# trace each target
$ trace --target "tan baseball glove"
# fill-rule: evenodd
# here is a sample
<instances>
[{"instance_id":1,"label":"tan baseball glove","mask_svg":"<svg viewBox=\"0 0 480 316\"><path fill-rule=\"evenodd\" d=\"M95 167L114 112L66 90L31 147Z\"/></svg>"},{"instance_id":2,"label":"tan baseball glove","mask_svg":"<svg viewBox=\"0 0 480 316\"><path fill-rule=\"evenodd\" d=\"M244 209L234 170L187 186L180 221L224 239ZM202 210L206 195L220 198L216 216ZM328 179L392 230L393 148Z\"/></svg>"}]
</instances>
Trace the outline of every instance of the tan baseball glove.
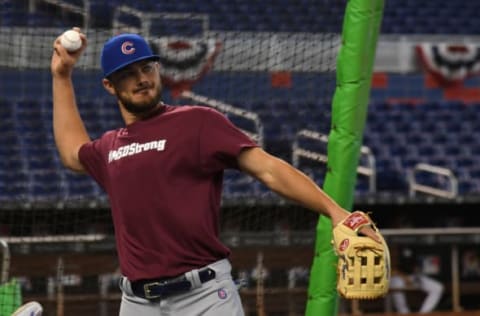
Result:
<instances>
[{"instance_id":1,"label":"tan baseball glove","mask_svg":"<svg viewBox=\"0 0 480 316\"><path fill-rule=\"evenodd\" d=\"M391 269L390 262L390 255L388 247L383 237L379 232L381 243L379 243L369 237L357 234L362 227L369 225L377 232L379 231L368 215L360 211L355 211L333 228L333 243L335 251L338 257L337 274L337 289L340 295L348 299L374 299L384 296L388 292Z\"/></svg>"}]
</instances>

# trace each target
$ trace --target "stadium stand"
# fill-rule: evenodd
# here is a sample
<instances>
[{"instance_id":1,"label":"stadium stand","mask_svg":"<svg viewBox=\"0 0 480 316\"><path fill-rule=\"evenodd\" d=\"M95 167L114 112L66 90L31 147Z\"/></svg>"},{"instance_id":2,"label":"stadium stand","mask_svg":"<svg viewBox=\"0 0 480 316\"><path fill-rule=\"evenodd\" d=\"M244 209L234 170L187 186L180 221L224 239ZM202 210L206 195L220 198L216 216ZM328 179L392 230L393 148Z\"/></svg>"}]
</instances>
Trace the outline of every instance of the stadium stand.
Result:
<instances>
[{"instance_id":1,"label":"stadium stand","mask_svg":"<svg viewBox=\"0 0 480 316\"><path fill-rule=\"evenodd\" d=\"M457 181L459 199L478 198L480 191L480 107L480 78L472 74L454 87L443 86L417 65L414 71L377 71L373 78L363 144L370 149L375 159L376 187L373 195L367 178L359 177L356 189L357 197L371 206L385 196L391 212L379 219L381 228L399 219L395 216L404 214L404 201L411 194L409 178L413 169L421 162L453 171ZM52 136L50 85L47 66L27 67L1 66L0 71L0 184L0 202L7 222L39 225L58 215L56 211L88 225L62 228L48 234L87 232L103 233L106 229L96 222L102 215L92 218L71 210L85 206L95 213L108 204L106 196L91 178L68 171L61 165ZM213 33L244 32L272 34L309 33L340 33L340 24L328 23L332 16L342 16L345 1L277 0L273 6L270 1L240 0L212 0L140 1L134 0L88 1L89 7L81 0L1 0L0 27L5 29L26 27L59 30L76 25L84 26L86 16L92 29L109 30L112 26L115 9L120 6L127 6L141 12L203 14L208 16L208 30ZM292 162L292 146L300 129L308 129L328 134L331 122L330 104L322 99L325 75L319 72L293 71L287 81L273 84L272 74L267 71L238 71L233 74L213 69L194 87L194 91L259 114L263 124L266 150ZM478 34L480 22L476 15L480 8L480 2L468 0L446 1L387 0L381 32L389 41L418 36L473 36ZM89 92L78 94L79 108L92 138L122 124L117 107L101 87L98 69L89 69L75 73L76 89ZM253 195L259 201L275 199L275 195L260 184L235 171L225 173L224 195L227 213L235 211L238 206L231 207L228 201L241 201L246 204ZM14 257L13 274L38 273L42 282L26 296L44 298L45 277L51 277L56 257L47 253L41 256L38 269L30 269L33 254ZM311 260L310 246L311 238L307 236L299 253L297 246L288 249L264 247L268 266L283 269L289 260L306 266ZM452 226L456 223L467 226L476 226L476 220L464 219L461 210L456 214L439 206L438 213L414 209L418 226ZM112 272L115 267L113 251L104 256L79 255L73 258L65 257L71 271L86 270L94 276L99 264L102 273ZM268 210L258 222L260 228L275 230L272 239L281 240L281 230L270 221L276 211L290 214L289 206L273 206L279 210ZM176 24L157 19L154 26L164 36L184 32L200 32L199 24L186 31ZM437 174L418 172L416 182L440 188L449 188L450 183ZM252 247L235 252L241 268L249 269L257 253ZM321 185L325 174L325 167L306 162L302 169ZM478 283L476 278L467 292L473 297L470 305L478 307ZM20 237L29 231L0 225L0 232ZM430 234L425 243L426 253L442 248L441 257L449 257L445 246L431 247ZM288 298L281 297L272 305L279 308L296 293L282 291ZM313 228L316 218L307 218L297 225L302 229ZM23 216L17 209L28 210L35 206L42 210L36 215ZM183 103L171 96L167 90L165 103ZM125 16L122 21L134 25L138 24L137 18ZM100 244L94 251L113 249L112 244ZM97 290L95 275L87 291ZM92 294L77 305L81 305L94 300ZM13 245L14 252L28 251L18 245ZM50 297L45 302L54 308L55 300ZM233 235L231 245L235 248L238 236ZM305 141L305 146L317 146L315 142ZM249 217L239 224L248 227ZM71 202L73 208L64 208L64 203ZM334 82L325 88L333 92ZM401 227L415 226L410 221ZM39 56L43 59L48 62L50 56ZM6 48L0 42L0 53ZM473 242L467 238L464 247ZM114 302L119 297L107 299ZM451 305L446 300L443 307Z\"/></svg>"},{"instance_id":2,"label":"stadium stand","mask_svg":"<svg viewBox=\"0 0 480 316\"><path fill-rule=\"evenodd\" d=\"M371 148L376 158L377 173L383 178L376 189L380 190L404 192L408 189L406 179L408 169L421 162L432 163L442 167L454 169L459 179L459 194L476 194L480 189L480 178L473 162L479 158L478 139L480 104L446 100L441 87L426 87L427 74L385 74L384 82L379 85L373 83L364 144ZM62 170L56 158L50 131L51 127L49 101L44 99L49 85L34 85L26 100L18 100L16 89L9 89L18 73L6 73L1 76L2 84L2 110L7 115L16 114L9 120L1 123L2 133L10 134L5 145L3 164L14 159L17 164L22 163L21 175L12 176L10 171L2 171L6 178L17 179L10 190L1 191L3 199L29 196L32 200L58 198L53 192L59 186L58 177L47 177L54 170ZM211 1L185 2L132 1L92 1L89 10L93 26L105 26L111 19L112 8L120 4L144 11L209 14L210 30L226 31L319 32L340 32L326 23L328 15L340 14L341 6L332 4L329 10L313 10L311 1L302 1L291 6L288 0L276 6L256 1ZM289 161L293 137L301 126L327 133L329 126L329 106L312 100L302 100L302 82L313 80L303 73L294 75L288 98L281 102L282 89L271 87L268 74L245 78L241 75L227 80L248 81L252 86L261 87L262 92L249 102L245 102L243 93L222 95L223 89L212 91L211 86L221 86L226 79L222 74L213 72L208 77L208 83L200 83L195 89L201 93L203 89L209 89L210 95L258 112L265 123L266 148ZM479 9L479 3L463 0L451 2L440 8L433 1L419 7L415 1L387 1L381 34L475 34L478 30L471 15ZM0 20L2 26L69 26L77 20L80 26L81 17L49 1L34 1L35 7L28 1L4 1ZM120 121L114 107L103 106L108 102L105 94L97 91L98 98L92 103L90 99L82 103L81 108L93 137L106 129L117 125ZM93 193L90 185L82 185L65 180L68 192L89 196ZM242 179L238 184L228 176L226 195L243 190ZM479 80L474 77L466 79L465 86L476 86ZM20 78L35 77L35 71L26 70ZM40 177L49 184L41 189L35 184ZM63 1L69 5L83 7L83 1ZM26 153L28 158L12 159L15 153ZM48 158L44 161L34 158L37 154ZM45 117L44 124L34 118ZM88 73L78 81L88 80ZM12 125L17 133L11 136ZM364 193L360 184L357 193ZM450 12L459 12L453 18ZM414 100L413 104L401 100ZM324 115L312 115L313 111Z\"/></svg>"},{"instance_id":3,"label":"stadium stand","mask_svg":"<svg viewBox=\"0 0 480 316\"><path fill-rule=\"evenodd\" d=\"M86 8L92 16L93 27L111 27L111 19L114 8L120 5L125 5L146 12L201 13L208 14L210 18L210 29L224 31L322 32L340 32L339 25L334 26L325 23L330 15L342 15L341 2L330 1L330 10L318 10L315 3L307 0L296 1L294 5L289 1L285 0L279 1L276 6L271 6L266 2L238 0L226 2L220 0L193 2L182 0L171 2L145 1L126 0L128 1L113 0L115 1L90 1L90 8ZM382 27L382 34L478 34L478 22L475 18L475 14L480 8L480 4L474 1L464 0L444 3L440 7L438 1L430 1L420 6L413 0L407 1L394 0L386 2ZM83 1L66 0L62 1L33 1L36 5L36 9L33 13L28 0L5 1L2 10L2 26L21 25L52 26L70 26L74 20L81 21L81 17L67 14L68 12L55 3L62 3L80 8L84 6ZM58 19L58 14L63 14L64 19ZM55 19L49 18L55 14ZM452 17L451 12L456 12Z\"/></svg>"}]
</instances>

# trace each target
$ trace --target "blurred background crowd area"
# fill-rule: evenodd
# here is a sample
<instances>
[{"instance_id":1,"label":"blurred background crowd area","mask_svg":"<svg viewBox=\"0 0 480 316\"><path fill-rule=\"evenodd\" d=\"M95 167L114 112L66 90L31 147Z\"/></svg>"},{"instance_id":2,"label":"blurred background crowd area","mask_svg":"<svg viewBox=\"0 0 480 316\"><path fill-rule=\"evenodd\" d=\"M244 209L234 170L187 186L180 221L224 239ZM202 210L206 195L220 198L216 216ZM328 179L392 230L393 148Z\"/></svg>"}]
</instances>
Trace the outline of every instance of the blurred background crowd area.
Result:
<instances>
[{"instance_id":1,"label":"blurred background crowd area","mask_svg":"<svg viewBox=\"0 0 480 316\"><path fill-rule=\"evenodd\" d=\"M107 38L121 31L138 32L145 36L162 59L163 75L167 79L163 97L165 102L176 105L198 103L199 99L179 95L179 88L188 88L197 95L216 100L221 109L230 109L229 118L240 127L255 133L264 148L298 167L322 186L325 176L326 138L331 126L331 108L336 85L336 56L340 47L343 16L348 1L328 0L230 0L163 1L143 0L0 0L0 236L8 238L12 254L12 275L18 277L25 294L54 306L56 263L61 256L65 257L68 277L61 281L69 293L108 292L117 277L113 233L106 195L90 177L69 172L60 163L53 139L50 61L53 40L66 29L79 25L88 36L88 47L74 74L78 106L92 139L123 124L114 100L102 88L99 61L101 47ZM375 59L355 192L355 207L370 211L380 228L463 228L480 226L476 213L480 199L480 37L479 2L468 0L446 1L387 0L385 5ZM255 262L260 251L265 254L265 287L304 288L292 303L292 315L302 310L317 217L282 200L259 183L231 169L224 176L222 231L224 241L234 250L235 274L246 281L246 289L256 287ZM421 250L420 264L425 272L445 281L447 292L439 308L451 309L452 304L449 288L454 257L461 281L476 281L462 298L465 307L477 307L480 253L478 234L442 236L438 232L424 235L386 236L393 246L413 246ZM57 236L61 243L50 239L27 239L33 236ZM80 241L61 237L72 235L91 236ZM284 300L276 298L269 306L284 306ZM309 157L301 156L307 150Z\"/></svg>"},{"instance_id":2,"label":"blurred background crowd area","mask_svg":"<svg viewBox=\"0 0 480 316\"><path fill-rule=\"evenodd\" d=\"M265 149L292 163L293 146L302 128L328 135L331 122L331 102L335 87L334 66L345 1L276 1L268 2L246 1L111 1L3 0L0 14L2 63L0 97L2 117L0 132L4 139L0 153L0 200L6 202L49 202L63 200L105 200L103 194L89 178L71 174L60 166L53 142L51 130L51 97L48 67L51 42L60 32L75 25L83 27L89 36L91 49L76 76L79 107L93 138L107 129L122 125L113 100L102 90L98 68L98 56L102 40L112 34L112 29L126 26L149 37L155 49L162 50L160 38L182 37L215 39L221 46L210 70L190 88L195 92L257 114L261 122ZM424 184L447 192L441 196L475 199L480 190L479 142L480 96L478 70L477 22L472 16L480 4L470 1L440 2L386 1L372 82L368 114L362 143L369 149L368 155L363 156L374 175L358 177L356 192L359 198L395 199L415 196L414 183ZM272 194L256 183L233 172L227 172L224 199L247 198L272 198ZM300 160L297 165L322 185L325 171L319 163ZM172 97L167 89L163 95L166 102L177 105L193 101ZM442 168L441 173L415 168L420 163ZM321 39L321 48L307 42L318 39L318 34L334 34ZM278 54L283 63L273 65L265 58ZM303 59L317 54L324 56L307 62ZM309 64L314 61L324 65L312 70ZM318 146L306 140L302 146Z\"/></svg>"}]
</instances>

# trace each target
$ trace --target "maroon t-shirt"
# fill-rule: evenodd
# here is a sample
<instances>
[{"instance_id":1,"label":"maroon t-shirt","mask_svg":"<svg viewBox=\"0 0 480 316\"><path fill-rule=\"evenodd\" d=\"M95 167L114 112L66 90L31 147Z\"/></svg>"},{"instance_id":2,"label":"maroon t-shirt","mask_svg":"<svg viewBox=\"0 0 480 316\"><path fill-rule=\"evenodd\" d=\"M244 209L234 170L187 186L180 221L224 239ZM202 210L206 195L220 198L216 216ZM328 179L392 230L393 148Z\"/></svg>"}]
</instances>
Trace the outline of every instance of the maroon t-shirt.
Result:
<instances>
[{"instance_id":1,"label":"maroon t-shirt","mask_svg":"<svg viewBox=\"0 0 480 316\"><path fill-rule=\"evenodd\" d=\"M204 106L173 106L165 105L157 115L116 130L107 132L100 138L82 146L79 153L80 160L87 171L108 194L114 223L117 248L122 273L131 280L174 276L227 257L231 252L219 239L219 217L223 176L223 170L227 168L237 168L237 157L242 149L258 146L249 137L233 125L223 114Z\"/></svg>"}]
</instances>

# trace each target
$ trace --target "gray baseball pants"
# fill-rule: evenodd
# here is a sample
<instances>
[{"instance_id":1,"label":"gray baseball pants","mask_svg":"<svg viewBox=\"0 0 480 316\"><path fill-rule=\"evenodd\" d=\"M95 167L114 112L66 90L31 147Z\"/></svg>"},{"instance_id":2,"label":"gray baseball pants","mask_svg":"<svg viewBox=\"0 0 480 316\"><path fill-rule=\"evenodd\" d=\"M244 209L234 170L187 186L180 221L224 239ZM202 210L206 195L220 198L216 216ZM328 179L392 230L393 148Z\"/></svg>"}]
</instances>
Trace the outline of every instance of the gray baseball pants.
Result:
<instances>
[{"instance_id":1,"label":"gray baseball pants","mask_svg":"<svg viewBox=\"0 0 480 316\"><path fill-rule=\"evenodd\" d=\"M208 267L214 270L216 274L215 278L202 284L195 281L198 277L186 272L186 276L192 284L192 289L186 292L166 297L159 300L151 301L134 295L131 289L130 283L127 278L123 277L120 282L120 287L122 294L119 316L217 316L244 316L243 306L236 286L232 278L231 271L231 265L227 258L208 265Z\"/></svg>"}]
</instances>

